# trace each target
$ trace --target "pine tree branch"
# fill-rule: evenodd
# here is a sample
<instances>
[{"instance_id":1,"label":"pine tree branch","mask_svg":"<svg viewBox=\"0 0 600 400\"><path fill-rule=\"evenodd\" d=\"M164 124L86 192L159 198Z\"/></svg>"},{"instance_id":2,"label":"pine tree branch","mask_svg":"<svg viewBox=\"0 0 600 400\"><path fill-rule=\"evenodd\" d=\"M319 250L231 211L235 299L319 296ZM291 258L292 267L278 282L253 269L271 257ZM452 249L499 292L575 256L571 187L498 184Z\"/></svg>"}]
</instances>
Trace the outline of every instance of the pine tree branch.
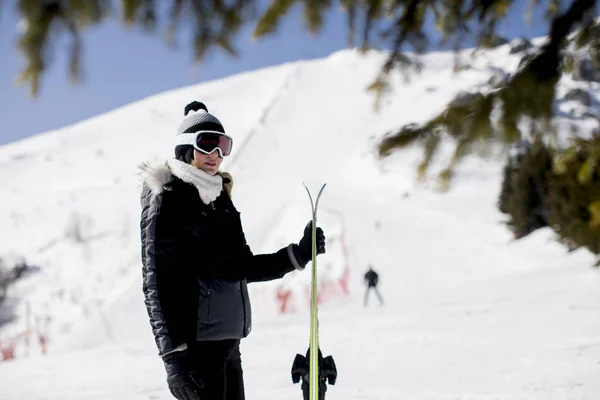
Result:
<instances>
[{"instance_id":1,"label":"pine tree branch","mask_svg":"<svg viewBox=\"0 0 600 400\"><path fill-rule=\"evenodd\" d=\"M534 123L534 128L539 125L546 128L553 113L553 103L555 99L555 88L561 75L560 66L561 52L568 36L576 24L581 23L588 12L595 7L596 0L575 0L566 12L554 18L548 39L537 55L527 62L502 86L485 94L477 93L457 98L448 104L442 113L422 126L411 124L404 126L397 133L386 135L379 145L379 155L385 157L395 150L423 140L434 132L445 132L458 141L454 156L450 164L444 172L442 178L452 177L453 170L463 157L476 149L475 143L493 140L508 144L521 140L521 133L518 127L519 121L524 117L530 118ZM430 141L425 149L424 159L419 168L419 177L424 173L437 149L440 141ZM501 105L502 111L495 130L492 125L491 114L494 104ZM497 0L480 1L480 18L485 16ZM472 8L468 11L472 16L476 9ZM391 70L393 66L389 65L383 69ZM546 129L540 129L545 133L551 133ZM493 136L496 129L500 135ZM411 5L415 7L417 2L413 1Z\"/></svg>"}]
</instances>

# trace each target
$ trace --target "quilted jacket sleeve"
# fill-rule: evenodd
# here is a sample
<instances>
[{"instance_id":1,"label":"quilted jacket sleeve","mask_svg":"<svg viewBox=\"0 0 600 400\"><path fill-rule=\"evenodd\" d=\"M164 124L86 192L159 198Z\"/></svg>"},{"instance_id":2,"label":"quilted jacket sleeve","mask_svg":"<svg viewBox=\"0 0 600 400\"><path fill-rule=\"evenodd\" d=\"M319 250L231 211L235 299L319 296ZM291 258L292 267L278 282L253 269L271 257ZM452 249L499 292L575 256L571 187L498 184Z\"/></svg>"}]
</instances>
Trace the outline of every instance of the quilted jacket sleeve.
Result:
<instances>
[{"instance_id":1,"label":"quilted jacket sleeve","mask_svg":"<svg viewBox=\"0 0 600 400\"><path fill-rule=\"evenodd\" d=\"M294 244L285 247L274 253L268 254L260 254L254 255L248 245L246 244L244 253L245 257L245 275L248 282L257 282L274 280L281 278L288 273L296 269L301 269L293 262L295 261L292 248Z\"/></svg>"},{"instance_id":2,"label":"quilted jacket sleeve","mask_svg":"<svg viewBox=\"0 0 600 400\"><path fill-rule=\"evenodd\" d=\"M170 352L185 343L190 334L187 320L194 322L192 318L185 318L188 308L196 306L186 297L190 291L181 286L186 283L177 268L178 246L176 220L171 209L166 203L163 194L153 195L148 188L144 188L141 198L142 211L140 224L142 249L141 249L143 284L143 291L147 310L152 330L160 355Z\"/></svg>"}]
</instances>

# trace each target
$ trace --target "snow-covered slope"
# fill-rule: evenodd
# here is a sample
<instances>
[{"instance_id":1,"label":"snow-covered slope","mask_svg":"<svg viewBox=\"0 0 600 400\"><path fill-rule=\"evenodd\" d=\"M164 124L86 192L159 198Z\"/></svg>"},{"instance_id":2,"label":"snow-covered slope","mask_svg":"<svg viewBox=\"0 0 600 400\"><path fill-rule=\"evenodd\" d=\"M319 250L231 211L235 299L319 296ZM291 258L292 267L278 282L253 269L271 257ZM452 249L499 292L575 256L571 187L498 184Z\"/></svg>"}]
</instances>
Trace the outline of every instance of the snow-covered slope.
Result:
<instances>
[{"instance_id":1,"label":"snow-covered slope","mask_svg":"<svg viewBox=\"0 0 600 400\"><path fill-rule=\"evenodd\" d=\"M340 378L327 394L329 399L593 399L600 391L600 297L598 272L590 267L594 258L583 250L567 254L546 229L514 243L494 205L500 184L502 158L485 161L470 157L460 168L451 193L441 195L414 183L415 169L422 150L412 148L382 161L375 157L374 146L383 133L409 122L418 122L434 115L459 91L485 84L494 70L513 71L519 60L504 46L476 57L470 70L452 75L453 54L433 53L423 57L424 71L407 83L398 75L394 93L385 100L379 113L373 112L373 98L365 91L386 56L375 52L362 57L353 51L340 51L322 60L292 63L158 95L82 123L0 148L0 180L6 191L0 202L2 248L24 256L42 270L21 281L10 295L20 299L15 322L0 330L0 339L7 340L25 330L26 303L30 305L30 320L48 320L49 356L0 364L0 380L13 383L0 391L0 399L169 399L143 305L140 275L137 165L145 159L170 157L174 132L186 103L194 99L204 101L235 139L234 153L222 166L235 176L234 198L254 252L273 251L299 238L310 213L302 182L315 189L326 181L321 224L330 240L327 253L318 262L337 279L349 270L348 292L336 290L321 311L322 349L336 358ZM242 343L248 399L298 399L300 387L292 385L289 372L294 353L307 350L308 320L303 294L304 271L279 282L253 285L251 294L256 322L251 336ZM362 309L362 274L371 262L381 276L385 308ZM295 313L280 315L277 294L280 288L293 288ZM560 91L577 85L565 77ZM26 350L22 339L16 351L21 359ZM30 353L35 353L36 342L30 342Z\"/></svg>"}]
</instances>

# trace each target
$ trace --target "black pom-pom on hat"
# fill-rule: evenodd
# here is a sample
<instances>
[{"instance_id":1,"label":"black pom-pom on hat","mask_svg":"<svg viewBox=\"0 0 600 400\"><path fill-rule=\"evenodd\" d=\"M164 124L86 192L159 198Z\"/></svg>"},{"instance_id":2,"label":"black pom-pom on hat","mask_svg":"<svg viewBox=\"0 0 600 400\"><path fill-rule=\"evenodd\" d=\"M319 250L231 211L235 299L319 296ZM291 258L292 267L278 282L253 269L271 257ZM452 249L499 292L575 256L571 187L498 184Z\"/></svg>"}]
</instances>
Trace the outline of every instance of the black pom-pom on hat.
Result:
<instances>
[{"instance_id":1,"label":"black pom-pom on hat","mask_svg":"<svg viewBox=\"0 0 600 400\"><path fill-rule=\"evenodd\" d=\"M209 113L205 104L194 100L185 107L185 115L178 128L177 134L197 132L201 130L210 130L218 132L225 133L225 131L220 121L213 115Z\"/></svg>"},{"instance_id":2,"label":"black pom-pom on hat","mask_svg":"<svg viewBox=\"0 0 600 400\"><path fill-rule=\"evenodd\" d=\"M201 102L195 101L194 101L186 105L184 112L184 116L187 116L190 111L194 111L196 112L202 109L208 112L208 110L205 104Z\"/></svg>"}]
</instances>

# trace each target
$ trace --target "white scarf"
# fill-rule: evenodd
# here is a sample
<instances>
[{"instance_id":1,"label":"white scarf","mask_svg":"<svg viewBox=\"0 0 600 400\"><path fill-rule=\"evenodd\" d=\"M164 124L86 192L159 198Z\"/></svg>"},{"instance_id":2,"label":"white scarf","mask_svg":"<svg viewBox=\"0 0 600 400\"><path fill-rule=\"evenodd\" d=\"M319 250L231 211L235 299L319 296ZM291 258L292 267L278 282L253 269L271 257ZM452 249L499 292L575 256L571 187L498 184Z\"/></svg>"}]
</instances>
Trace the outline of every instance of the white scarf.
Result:
<instances>
[{"instance_id":1,"label":"white scarf","mask_svg":"<svg viewBox=\"0 0 600 400\"><path fill-rule=\"evenodd\" d=\"M216 199L221 193L223 186L223 181L221 175L210 175L202 170L191 165L173 158L166 161L172 174L187 183L194 185L198 190L200 197L204 204L208 204Z\"/></svg>"}]
</instances>

